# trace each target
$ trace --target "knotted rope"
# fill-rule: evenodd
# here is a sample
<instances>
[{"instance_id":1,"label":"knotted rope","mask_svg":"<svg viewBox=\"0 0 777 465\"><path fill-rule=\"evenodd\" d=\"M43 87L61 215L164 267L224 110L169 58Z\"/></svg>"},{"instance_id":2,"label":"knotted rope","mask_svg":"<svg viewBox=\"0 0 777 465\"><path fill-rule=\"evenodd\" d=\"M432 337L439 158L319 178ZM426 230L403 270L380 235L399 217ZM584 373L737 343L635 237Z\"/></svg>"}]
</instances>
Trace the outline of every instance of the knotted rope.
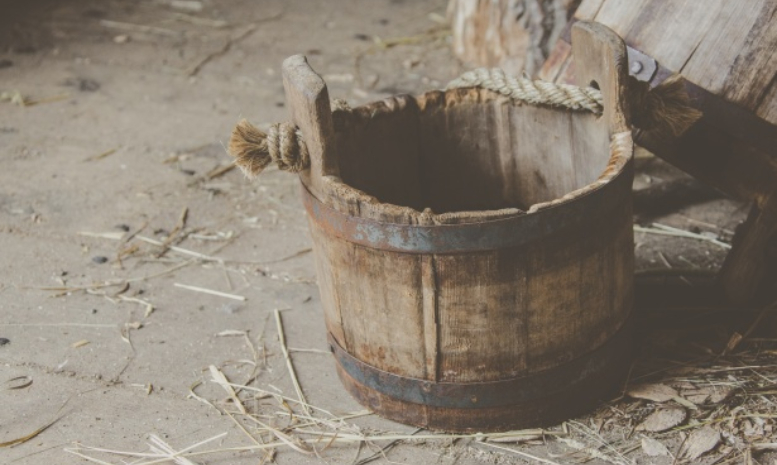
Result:
<instances>
[{"instance_id":1,"label":"knotted rope","mask_svg":"<svg viewBox=\"0 0 777 465\"><path fill-rule=\"evenodd\" d=\"M519 102L562 108L573 111L588 111L600 115L603 110L603 98L599 89L507 76L502 69L489 69L481 68L466 73L449 83L447 89L478 87L498 93ZM240 121L233 131L229 146L229 152L235 159L235 163L250 178L254 178L273 162L282 170L298 172L309 167L309 154L302 135L298 128L289 122L273 124L266 134L244 119ZM679 76L674 76L653 89L649 89L649 84L630 78L628 99L632 110L632 124L656 138L678 137L701 117L701 112L692 107L689 97ZM332 110L351 111L346 102L335 99Z\"/></svg>"},{"instance_id":2,"label":"knotted rope","mask_svg":"<svg viewBox=\"0 0 777 465\"><path fill-rule=\"evenodd\" d=\"M263 171L270 163L275 162L279 169L294 172L302 171L309 166L309 154L301 132L295 125L289 122L277 123L271 125L267 133L261 131L243 118L237 125L233 131L229 146L229 152L235 159L235 163L248 177L254 177Z\"/></svg>"}]
</instances>

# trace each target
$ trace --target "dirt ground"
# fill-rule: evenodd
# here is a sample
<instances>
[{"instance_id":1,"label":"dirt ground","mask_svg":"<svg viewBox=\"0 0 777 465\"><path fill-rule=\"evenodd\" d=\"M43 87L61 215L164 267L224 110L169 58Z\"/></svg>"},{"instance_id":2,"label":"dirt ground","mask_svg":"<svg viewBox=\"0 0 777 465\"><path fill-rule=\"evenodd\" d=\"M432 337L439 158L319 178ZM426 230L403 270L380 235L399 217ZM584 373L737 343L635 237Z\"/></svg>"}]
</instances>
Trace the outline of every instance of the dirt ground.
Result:
<instances>
[{"instance_id":1,"label":"dirt ground","mask_svg":"<svg viewBox=\"0 0 777 465\"><path fill-rule=\"evenodd\" d=\"M330 94L356 105L397 93L417 93L441 86L467 68L451 54L443 23L446 0L224 1L112 0L0 1L0 134L0 338L0 383L0 443L20 438L56 420L36 437L17 446L0 448L0 463L87 463L64 449L79 445L148 453L152 433L178 450L227 433L203 447L223 451L190 459L198 463L258 464L265 454L222 449L257 445L230 417L202 400L223 406L228 393L212 380L211 365L235 382L294 397L294 389L281 351L273 310L282 308L283 327L299 381L310 404L340 415L363 410L340 386L327 346L308 233L295 177L272 169L251 183L236 170L218 172L231 164L225 148L232 127L242 116L261 126L287 119L279 68L284 57L303 52L329 84ZM728 240L747 207L689 183L687 177L655 159L640 159L635 187L642 191L677 180L697 195L680 195L678 205L639 218L642 223L658 222ZM472 438L402 442L373 463L540 463L525 454L541 457L548 463L572 463L576 449L568 443L503 444L524 454L491 448ZM716 269L727 250L708 242L637 233L638 268ZM376 451L337 443L317 457L281 447L275 456L276 464L351 463ZM363 432L410 434L416 430L372 416L351 419ZM637 451L624 455L625 463L672 463L671 457L648 458ZM134 459L81 449L107 463L131 463ZM192 286L244 297L246 301L198 292ZM283 409L262 396L254 401L274 412ZM266 421L278 425L288 420L268 414ZM590 463L617 463L595 456ZM151 243L169 240L170 250ZM666 443L676 450L676 437Z\"/></svg>"}]
</instances>

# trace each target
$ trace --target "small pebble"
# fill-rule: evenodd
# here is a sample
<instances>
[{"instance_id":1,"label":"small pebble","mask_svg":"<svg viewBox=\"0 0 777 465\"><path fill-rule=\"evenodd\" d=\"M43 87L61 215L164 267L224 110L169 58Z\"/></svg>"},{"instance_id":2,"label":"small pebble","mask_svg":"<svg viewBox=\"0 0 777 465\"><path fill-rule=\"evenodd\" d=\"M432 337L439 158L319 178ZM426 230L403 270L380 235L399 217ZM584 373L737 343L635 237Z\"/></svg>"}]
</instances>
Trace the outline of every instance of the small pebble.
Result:
<instances>
[{"instance_id":1,"label":"small pebble","mask_svg":"<svg viewBox=\"0 0 777 465\"><path fill-rule=\"evenodd\" d=\"M129 232L131 228L130 227L129 225L123 224L119 224L115 226L115 228L125 232Z\"/></svg>"},{"instance_id":2,"label":"small pebble","mask_svg":"<svg viewBox=\"0 0 777 465\"><path fill-rule=\"evenodd\" d=\"M10 341L8 338L0 337L0 346L2 346L6 345L10 343Z\"/></svg>"},{"instance_id":3,"label":"small pebble","mask_svg":"<svg viewBox=\"0 0 777 465\"><path fill-rule=\"evenodd\" d=\"M226 303L219 308L219 312L220 311L227 314L232 314L236 313L241 309L243 305L239 303Z\"/></svg>"},{"instance_id":4,"label":"small pebble","mask_svg":"<svg viewBox=\"0 0 777 465\"><path fill-rule=\"evenodd\" d=\"M196 172L195 170L187 169L181 169L180 171L184 174L188 175L189 176L193 176L197 173Z\"/></svg>"},{"instance_id":5,"label":"small pebble","mask_svg":"<svg viewBox=\"0 0 777 465\"><path fill-rule=\"evenodd\" d=\"M90 79L83 78L78 80L78 87L79 91L88 92L93 92L99 90L100 85L97 81Z\"/></svg>"},{"instance_id":6,"label":"small pebble","mask_svg":"<svg viewBox=\"0 0 777 465\"><path fill-rule=\"evenodd\" d=\"M368 35L363 33L357 33L353 35L353 38L358 40L365 41L370 41L371 39L372 38Z\"/></svg>"},{"instance_id":7,"label":"small pebble","mask_svg":"<svg viewBox=\"0 0 777 465\"><path fill-rule=\"evenodd\" d=\"M92 314L96 314L98 313L98 309L92 309L91 312Z\"/></svg>"},{"instance_id":8,"label":"small pebble","mask_svg":"<svg viewBox=\"0 0 777 465\"><path fill-rule=\"evenodd\" d=\"M66 86L74 87L83 92L92 92L96 91L100 88L100 84L96 81L91 79L85 78L70 78L65 80L63 84Z\"/></svg>"},{"instance_id":9,"label":"small pebble","mask_svg":"<svg viewBox=\"0 0 777 465\"><path fill-rule=\"evenodd\" d=\"M118 44L123 44L129 42L131 36L127 35L118 35L113 38L114 42Z\"/></svg>"},{"instance_id":10,"label":"small pebble","mask_svg":"<svg viewBox=\"0 0 777 465\"><path fill-rule=\"evenodd\" d=\"M108 258L104 256L96 256L92 257L92 259L93 262L99 264L103 264L107 262L108 262Z\"/></svg>"}]
</instances>

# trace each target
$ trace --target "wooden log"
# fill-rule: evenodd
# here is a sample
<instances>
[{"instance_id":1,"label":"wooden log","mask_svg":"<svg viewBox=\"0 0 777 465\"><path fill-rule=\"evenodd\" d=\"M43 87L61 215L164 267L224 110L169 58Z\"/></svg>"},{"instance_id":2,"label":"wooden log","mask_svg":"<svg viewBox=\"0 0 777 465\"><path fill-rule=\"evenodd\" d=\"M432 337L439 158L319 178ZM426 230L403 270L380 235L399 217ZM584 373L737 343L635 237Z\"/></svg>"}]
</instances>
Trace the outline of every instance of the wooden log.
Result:
<instances>
[{"instance_id":1,"label":"wooden log","mask_svg":"<svg viewBox=\"0 0 777 465\"><path fill-rule=\"evenodd\" d=\"M497 67L515 75L525 72L531 76L539 70L580 0L451 0L448 6L448 15L452 25L454 52L463 60L476 66Z\"/></svg>"},{"instance_id":2,"label":"wooden log","mask_svg":"<svg viewBox=\"0 0 777 465\"><path fill-rule=\"evenodd\" d=\"M490 431L551 424L592 407L620 386L630 360L631 329L629 323L633 299L632 164L632 144L621 102L626 50L617 37L600 25L580 23L574 36L591 61L585 78L597 81L605 93L605 116L518 103L480 88L431 92L418 97L400 96L334 115L334 150L325 152L339 168L339 175L322 176L327 198L303 187L326 322L342 382L359 401L386 417L427 428L451 431Z\"/></svg>"},{"instance_id":3,"label":"wooden log","mask_svg":"<svg viewBox=\"0 0 777 465\"><path fill-rule=\"evenodd\" d=\"M630 2L611 0L583 0L572 20L593 20L612 28L632 48L631 72L640 79L656 86L673 74L680 74L695 107L702 111L703 118L679 138L655 138L642 131L635 132L635 141L686 172L736 198L753 202L757 211L775 202L774 187L777 183L777 52L777 23L772 19L777 12L777 3L772 0L714 0L705 3L703 8L693 2L678 0L641 0ZM762 233L777 228L777 217L757 213L759 227L754 230L752 217L738 232L733 249L720 275L722 285L733 304L746 305L768 297L777 297L777 285L773 276L758 270L777 268L777 259L763 249L768 242ZM568 82L575 79L576 68L569 43L562 35L540 73L541 79Z\"/></svg>"},{"instance_id":4,"label":"wooden log","mask_svg":"<svg viewBox=\"0 0 777 465\"><path fill-rule=\"evenodd\" d=\"M724 290L731 300L739 302L753 301L762 304L772 304L775 297L774 283L777 283L777 189L772 194L754 202L747 220L739 226L732 249L727 258L720 277L724 285Z\"/></svg>"}]
</instances>

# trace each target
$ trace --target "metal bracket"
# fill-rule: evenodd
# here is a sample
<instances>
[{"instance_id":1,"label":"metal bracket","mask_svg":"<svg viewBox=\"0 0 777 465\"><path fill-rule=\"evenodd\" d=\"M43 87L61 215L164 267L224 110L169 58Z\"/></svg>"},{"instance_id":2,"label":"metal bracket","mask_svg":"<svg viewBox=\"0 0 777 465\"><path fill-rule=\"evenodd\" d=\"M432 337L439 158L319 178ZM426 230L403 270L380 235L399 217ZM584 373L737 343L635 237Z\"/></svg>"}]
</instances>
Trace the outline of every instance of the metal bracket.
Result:
<instances>
[{"instance_id":1,"label":"metal bracket","mask_svg":"<svg viewBox=\"0 0 777 465\"><path fill-rule=\"evenodd\" d=\"M640 81L649 82L653 79L658 69L658 65L655 59L627 45L627 50L629 75Z\"/></svg>"},{"instance_id":2,"label":"metal bracket","mask_svg":"<svg viewBox=\"0 0 777 465\"><path fill-rule=\"evenodd\" d=\"M330 348L340 368L363 389L374 391L403 402L440 408L469 409L503 408L550 399L554 396L567 397L589 378L603 378L624 372L634 354L634 319L632 315L609 340L592 351L558 366L523 376L494 381L467 383L439 382L407 377L384 371L358 359L341 347L330 333L328 337Z\"/></svg>"},{"instance_id":3,"label":"metal bracket","mask_svg":"<svg viewBox=\"0 0 777 465\"><path fill-rule=\"evenodd\" d=\"M647 82L651 82L656 75L659 68L658 63L650 56L633 48L627 44L627 50L629 75L640 81ZM572 27L579 19L573 17L568 23L561 35L560 39L571 45L571 31Z\"/></svg>"}]
</instances>

